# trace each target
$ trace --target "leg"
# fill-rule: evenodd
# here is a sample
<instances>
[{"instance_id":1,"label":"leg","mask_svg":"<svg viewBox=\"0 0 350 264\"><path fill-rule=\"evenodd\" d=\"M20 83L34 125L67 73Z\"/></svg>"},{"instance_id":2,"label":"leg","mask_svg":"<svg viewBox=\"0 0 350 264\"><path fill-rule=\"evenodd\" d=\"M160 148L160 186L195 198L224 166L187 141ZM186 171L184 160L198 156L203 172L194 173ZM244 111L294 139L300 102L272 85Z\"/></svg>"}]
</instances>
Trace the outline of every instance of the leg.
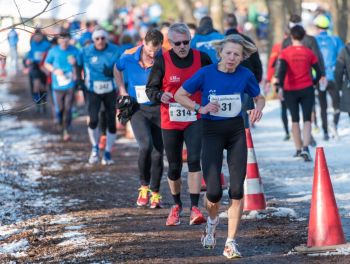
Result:
<instances>
[{"instance_id":1,"label":"leg","mask_svg":"<svg viewBox=\"0 0 350 264\"><path fill-rule=\"evenodd\" d=\"M303 115L303 120L304 124L303 129L303 146L304 148L309 146L311 137L311 116L312 110L314 103L313 88L311 87L300 91L301 95L301 101L300 99Z\"/></svg>"},{"instance_id":2,"label":"leg","mask_svg":"<svg viewBox=\"0 0 350 264\"><path fill-rule=\"evenodd\" d=\"M285 91L284 95L286 104L291 114L292 118L292 132L293 138L297 152L297 154L301 152L301 148L302 146L300 130L299 123L300 118L299 115L299 91Z\"/></svg>"},{"instance_id":3,"label":"leg","mask_svg":"<svg viewBox=\"0 0 350 264\"><path fill-rule=\"evenodd\" d=\"M115 91L110 92L112 93L104 94L102 98L106 114L107 126L107 135L105 153L110 153L111 151L116 138L116 107L115 109L117 95L116 95ZM104 157L107 162L111 161L110 157Z\"/></svg>"},{"instance_id":4,"label":"leg","mask_svg":"<svg viewBox=\"0 0 350 264\"><path fill-rule=\"evenodd\" d=\"M329 93L332 99L332 106L334 110L333 122L334 128L336 131L339 122L340 114L340 96L339 91L334 81L328 81L328 85L327 90Z\"/></svg>"},{"instance_id":5,"label":"leg","mask_svg":"<svg viewBox=\"0 0 350 264\"><path fill-rule=\"evenodd\" d=\"M286 104L284 100L282 100L281 103L281 117L283 124L286 135L286 139L288 135L289 138L288 120L287 112L287 108Z\"/></svg>"},{"instance_id":6,"label":"leg","mask_svg":"<svg viewBox=\"0 0 350 264\"><path fill-rule=\"evenodd\" d=\"M89 117L88 130L90 142L92 144L93 148L98 148L99 136L99 132L97 127L98 125L98 114L100 109L101 103L101 96L96 94L92 92L87 92L88 104L88 111Z\"/></svg>"},{"instance_id":7,"label":"leg","mask_svg":"<svg viewBox=\"0 0 350 264\"><path fill-rule=\"evenodd\" d=\"M318 88L318 97L320 105L320 109L322 124L322 128L325 136L325 138L327 134L328 136L328 128L327 111L327 96L326 91L320 91Z\"/></svg>"}]
</instances>

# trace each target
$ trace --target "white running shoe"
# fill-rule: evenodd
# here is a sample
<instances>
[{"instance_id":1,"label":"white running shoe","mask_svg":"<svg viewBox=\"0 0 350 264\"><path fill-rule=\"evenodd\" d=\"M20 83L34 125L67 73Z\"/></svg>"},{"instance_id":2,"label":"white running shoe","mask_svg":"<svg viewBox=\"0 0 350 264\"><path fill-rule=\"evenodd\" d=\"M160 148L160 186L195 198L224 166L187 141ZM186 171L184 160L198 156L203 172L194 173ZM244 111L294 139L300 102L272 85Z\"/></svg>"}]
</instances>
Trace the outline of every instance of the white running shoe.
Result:
<instances>
[{"instance_id":1,"label":"white running shoe","mask_svg":"<svg viewBox=\"0 0 350 264\"><path fill-rule=\"evenodd\" d=\"M208 219L210 219L208 216L208 218L205 230L201 238L201 242L204 248L211 249L212 249L215 247L216 243L215 233L217 225L219 224L219 219L217 216L216 221L217 222L211 223L213 222Z\"/></svg>"},{"instance_id":2,"label":"white running shoe","mask_svg":"<svg viewBox=\"0 0 350 264\"><path fill-rule=\"evenodd\" d=\"M226 242L225 247L223 253L224 257L225 256L229 259L240 258L242 257L240 251L239 253L238 248L237 250L238 245L235 240L233 240L229 242Z\"/></svg>"},{"instance_id":3,"label":"white running shoe","mask_svg":"<svg viewBox=\"0 0 350 264\"><path fill-rule=\"evenodd\" d=\"M114 164L114 162L111 158L111 156L110 152L105 151L101 162L103 166L104 165L110 165Z\"/></svg>"},{"instance_id":4,"label":"white running shoe","mask_svg":"<svg viewBox=\"0 0 350 264\"><path fill-rule=\"evenodd\" d=\"M94 164L98 163L99 159L98 152L98 148L94 147L93 146L89 159L89 164Z\"/></svg>"}]
</instances>

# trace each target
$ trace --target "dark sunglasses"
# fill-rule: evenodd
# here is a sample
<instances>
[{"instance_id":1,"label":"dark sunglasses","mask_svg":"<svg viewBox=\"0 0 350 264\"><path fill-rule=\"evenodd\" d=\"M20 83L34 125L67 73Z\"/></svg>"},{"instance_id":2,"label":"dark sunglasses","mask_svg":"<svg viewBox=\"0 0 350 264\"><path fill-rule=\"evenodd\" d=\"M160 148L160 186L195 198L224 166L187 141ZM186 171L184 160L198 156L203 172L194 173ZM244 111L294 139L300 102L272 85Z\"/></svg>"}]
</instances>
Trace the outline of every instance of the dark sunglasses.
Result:
<instances>
[{"instance_id":1,"label":"dark sunglasses","mask_svg":"<svg viewBox=\"0 0 350 264\"><path fill-rule=\"evenodd\" d=\"M183 41L174 42L172 43L176 46L180 46L181 44L186 45L188 45L190 41L188 40Z\"/></svg>"},{"instance_id":2,"label":"dark sunglasses","mask_svg":"<svg viewBox=\"0 0 350 264\"><path fill-rule=\"evenodd\" d=\"M101 40L105 40L105 37L96 37L94 40L98 41Z\"/></svg>"}]
</instances>

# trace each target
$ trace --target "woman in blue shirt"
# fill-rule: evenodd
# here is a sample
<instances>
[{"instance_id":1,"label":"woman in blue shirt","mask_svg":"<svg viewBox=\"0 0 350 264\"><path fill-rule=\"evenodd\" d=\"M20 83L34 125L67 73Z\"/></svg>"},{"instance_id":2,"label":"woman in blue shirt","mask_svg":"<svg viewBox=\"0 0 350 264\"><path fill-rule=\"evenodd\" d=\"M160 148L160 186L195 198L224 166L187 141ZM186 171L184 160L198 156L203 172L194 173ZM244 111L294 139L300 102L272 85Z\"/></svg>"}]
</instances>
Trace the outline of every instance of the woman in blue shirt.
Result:
<instances>
[{"instance_id":1,"label":"woman in blue shirt","mask_svg":"<svg viewBox=\"0 0 350 264\"><path fill-rule=\"evenodd\" d=\"M227 149L227 160L230 176L230 183L229 194L231 201L228 211L228 236L223 254L228 258L234 258L241 257L235 239L243 208L243 186L246 173L247 157L247 150L244 125L242 115L242 104L243 94L246 93L253 98L256 104L256 108L250 111L250 122L260 121L265 103L265 99L260 93L260 88L252 72L239 64L256 51L256 47L238 35L229 35L225 39L214 43L219 57L219 62L202 68L190 79L185 82L175 95L175 100L190 110L200 113L203 120L202 137L202 157L203 175L207 185L206 200L205 204L209 215L205 232L202 238L202 243L205 248L212 248L216 245L215 230L219 220L218 216L219 204L222 194L220 179L224 149ZM199 90L202 94L202 105L197 104L188 97Z\"/></svg>"}]
</instances>

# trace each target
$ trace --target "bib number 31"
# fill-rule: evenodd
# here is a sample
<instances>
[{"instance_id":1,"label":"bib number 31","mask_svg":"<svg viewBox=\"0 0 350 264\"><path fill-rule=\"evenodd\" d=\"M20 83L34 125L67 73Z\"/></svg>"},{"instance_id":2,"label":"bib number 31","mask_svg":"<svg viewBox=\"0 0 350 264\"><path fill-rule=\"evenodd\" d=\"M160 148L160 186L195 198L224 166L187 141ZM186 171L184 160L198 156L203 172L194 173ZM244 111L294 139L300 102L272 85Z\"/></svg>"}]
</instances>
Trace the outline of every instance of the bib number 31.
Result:
<instances>
[{"instance_id":1,"label":"bib number 31","mask_svg":"<svg viewBox=\"0 0 350 264\"><path fill-rule=\"evenodd\" d=\"M213 95L210 97L210 101L214 103L214 101L219 103L220 107L219 111L216 113L211 113L209 114L213 116L224 117L228 117L228 118L237 116L241 111L242 106L240 94L235 94L231 95Z\"/></svg>"},{"instance_id":2,"label":"bib number 31","mask_svg":"<svg viewBox=\"0 0 350 264\"><path fill-rule=\"evenodd\" d=\"M197 120L197 117L194 111L191 111L185 108L178 103L170 103L169 106L169 115L170 121L177 122L192 122Z\"/></svg>"}]
</instances>

